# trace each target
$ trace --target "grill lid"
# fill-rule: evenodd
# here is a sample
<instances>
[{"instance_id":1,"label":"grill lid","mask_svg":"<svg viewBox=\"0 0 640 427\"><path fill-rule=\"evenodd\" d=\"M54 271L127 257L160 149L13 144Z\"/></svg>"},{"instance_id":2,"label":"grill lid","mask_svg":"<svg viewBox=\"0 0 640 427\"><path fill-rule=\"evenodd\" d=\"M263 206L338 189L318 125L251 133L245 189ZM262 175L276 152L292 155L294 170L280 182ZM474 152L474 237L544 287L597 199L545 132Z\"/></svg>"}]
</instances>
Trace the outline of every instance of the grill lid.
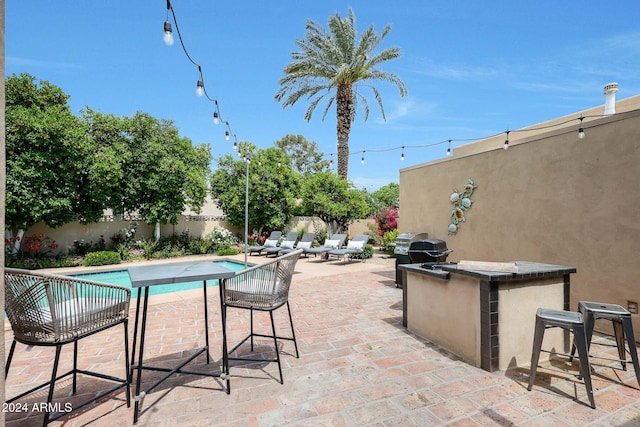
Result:
<instances>
[{"instance_id":1,"label":"grill lid","mask_svg":"<svg viewBox=\"0 0 640 427\"><path fill-rule=\"evenodd\" d=\"M404 233L398 235L395 242L394 254L407 255L411 242L418 239L426 239L429 235L426 233L421 233L410 232Z\"/></svg>"}]
</instances>

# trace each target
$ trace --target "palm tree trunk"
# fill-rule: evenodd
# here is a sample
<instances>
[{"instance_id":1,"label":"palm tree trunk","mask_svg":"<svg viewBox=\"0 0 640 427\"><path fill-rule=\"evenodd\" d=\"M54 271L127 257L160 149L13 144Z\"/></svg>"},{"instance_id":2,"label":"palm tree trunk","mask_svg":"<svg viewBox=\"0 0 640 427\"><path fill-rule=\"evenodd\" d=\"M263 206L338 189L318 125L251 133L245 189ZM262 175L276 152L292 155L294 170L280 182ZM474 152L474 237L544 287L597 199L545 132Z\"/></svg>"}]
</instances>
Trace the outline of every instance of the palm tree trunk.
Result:
<instances>
[{"instance_id":1,"label":"palm tree trunk","mask_svg":"<svg viewBox=\"0 0 640 427\"><path fill-rule=\"evenodd\" d=\"M353 104L352 91L352 84L340 84L337 89L336 111L337 117L337 131L338 145L337 149L338 157L338 174L341 178L346 179L348 175L349 141L349 135L353 116L352 113Z\"/></svg>"}]
</instances>

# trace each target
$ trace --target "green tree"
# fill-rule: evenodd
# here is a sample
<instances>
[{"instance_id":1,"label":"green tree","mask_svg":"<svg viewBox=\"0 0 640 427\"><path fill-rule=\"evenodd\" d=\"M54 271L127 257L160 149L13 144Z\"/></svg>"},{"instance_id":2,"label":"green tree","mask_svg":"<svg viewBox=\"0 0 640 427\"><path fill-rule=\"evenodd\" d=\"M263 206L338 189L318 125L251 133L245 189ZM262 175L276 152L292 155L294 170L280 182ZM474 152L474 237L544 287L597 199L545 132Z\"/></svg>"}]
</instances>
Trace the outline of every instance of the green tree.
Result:
<instances>
[{"instance_id":1,"label":"green tree","mask_svg":"<svg viewBox=\"0 0 640 427\"><path fill-rule=\"evenodd\" d=\"M381 208L393 207L397 209L399 208L399 192L400 188L398 183L392 182L382 187L372 193L373 198L376 200L380 207L374 211L378 212Z\"/></svg>"},{"instance_id":2,"label":"green tree","mask_svg":"<svg viewBox=\"0 0 640 427\"><path fill-rule=\"evenodd\" d=\"M369 109L367 100L359 90L361 86L370 88L380 108L383 119L386 119L381 97L376 87L370 81L379 80L390 82L398 88L401 96L406 96L407 92L405 85L395 74L376 68L381 64L401 56L400 48L394 47L377 52L379 46L392 29L388 24L381 34L377 35L372 24L358 37L353 9L349 9L348 17L344 18L337 14L328 18L328 31L313 20L307 21L305 39L297 40L296 44L300 50L290 54L293 61L284 68L284 76L279 80L280 88L275 96L276 101L283 103L283 108L296 104L301 98L311 99L304 118L309 122L315 109L324 98L328 97L322 118L323 121L334 102L336 106L338 153L338 175L347 180L348 173L349 139L351 124L355 119L358 103L362 103L364 110L364 121L368 119Z\"/></svg>"},{"instance_id":3,"label":"green tree","mask_svg":"<svg viewBox=\"0 0 640 427\"><path fill-rule=\"evenodd\" d=\"M69 97L60 88L45 81L35 82L35 78L28 74L13 75L6 79L6 201L5 222L8 229L25 229L41 221L53 228L72 221L77 213L84 210L86 188L89 184L89 178L84 167L88 144L87 134L81 121L73 115L67 103ZM84 220L90 220L92 216L85 216Z\"/></svg>"},{"instance_id":4,"label":"green tree","mask_svg":"<svg viewBox=\"0 0 640 427\"><path fill-rule=\"evenodd\" d=\"M318 150L318 144L314 141L309 141L302 135L293 135L289 134L275 142L275 146L285 151L288 156L292 159L292 166L295 171L302 174L311 173L316 173L328 169L330 165L328 160L324 159L324 154Z\"/></svg>"},{"instance_id":5,"label":"green tree","mask_svg":"<svg viewBox=\"0 0 640 427\"><path fill-rule=\"evenodd\" d=\"M177 224L177 217L188 206L198 213L205 202L207 188L210 172L209 167L212 157L208 145L193 146L188 138L180 137L172 121L156 119L146 113L138 112L125 120L125 127L128 137L128 150L123 167L127 174L124 182L121 203L114 211L118 213L129 212L138 212L145 222L152 224Z\"/></svg>"},{"instance_id":6,"label":"green tree","mask_svg":"<svg viewBox=\"0 0 640 427\"><path fill-rule=\"evenodd\" d=\"M128 179L128 173L125 168L131 157L128 145L129 139L125 127L125 119L111 114L102 114L88 107L82 111L81 117L86 127L90 141L87 152L85 168L88 184L83 189L79 196L86 201L87 208L81 215L86 222L95 221L103 215L105 208L111 208L116 213L122 213L123 189Z\"/></svg>"},{"instance_id":7,"label":"green tree","mask_svg":"<svg viewBox=\"0 0 640 427\"><path fill-rule=\"evenodd\" d=\"M258 231L280 229L284 228L290 221L293 216L298 190L299 174L290 167L291 159L285 152L274 147L263 149L257 149L254 145L247 142L240 142L239 147L240 158L226 154L217 159L217 168L211 179L211 188L212 196L225 214L229 223L234 226L244 228L245 216L246 168L245 156L250 159L249 164L249 208L248 215L249 231Z\"/></svg>"},{"instance_id":8,"label":"green tree","mask_svg":"<svg viewBox=\"0 0 640 427\"><path fill-rule=\"evenodd\" d=\"M362 192L354 187L352 183L329 171L325 171L314 175L308 176L302 186L302 199L306 209L321 219L332 228L333 232L338 232L346 229L350 223L357 219L363 218L367 215L369 208Z\"/></svg>"}]
</instances>

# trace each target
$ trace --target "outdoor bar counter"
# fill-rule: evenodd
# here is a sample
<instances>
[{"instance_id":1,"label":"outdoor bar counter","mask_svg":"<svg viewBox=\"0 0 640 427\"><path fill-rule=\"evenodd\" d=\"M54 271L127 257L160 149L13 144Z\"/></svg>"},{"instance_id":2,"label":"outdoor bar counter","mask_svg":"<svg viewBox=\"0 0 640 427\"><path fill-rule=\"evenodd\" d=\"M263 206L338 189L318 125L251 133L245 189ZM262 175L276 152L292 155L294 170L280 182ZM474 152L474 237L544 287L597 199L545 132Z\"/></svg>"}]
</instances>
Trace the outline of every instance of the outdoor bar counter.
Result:
<instances>
[{"instance_id":1,"label":"outdoor bar counter","mask_svg":"<svg viewBox=\"0 0 640 427\"><path fill-rule=\"evenodd\" d=\"M403 292L403 324L412 332L452 352L468 363L491 372L517 366L528 366L530 362L536 311L540 307L569 310L570 274L576 272L576 268L534 262L516 261L517 271L512 273L464 269L453 263L439 263L426 269L420 264L405 264L397 266L405 277ZM568 335L557 327L545 333L544 348L566 353L570 344Z\"/></svg>"}]
</instances>

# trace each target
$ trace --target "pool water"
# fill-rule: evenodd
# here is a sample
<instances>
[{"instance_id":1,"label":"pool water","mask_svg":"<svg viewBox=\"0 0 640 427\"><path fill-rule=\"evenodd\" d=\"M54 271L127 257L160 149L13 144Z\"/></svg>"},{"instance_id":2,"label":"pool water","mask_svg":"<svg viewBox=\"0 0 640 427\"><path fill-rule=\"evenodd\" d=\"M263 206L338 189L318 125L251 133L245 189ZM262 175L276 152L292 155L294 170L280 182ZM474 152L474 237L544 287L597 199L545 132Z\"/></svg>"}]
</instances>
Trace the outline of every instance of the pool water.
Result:
<instances>
[{"instance_id":1,"label":"pool water","mask_svg":"<svg viewBox=\"0 0 640 427\"><path fill-rule=\"evenodd\" d=\"M75 277L123 286L131 288L131 281L127 270L113 271L71 275ZM194 289L202 289L202 281L190 282L162 285L163 286L151 286L149 289L149 295L154 295ZM228 260L213 261L213 262L237 272L244 270L244 263ZM218 280L207 281L207 286L218 286ZM132 297L137 297L137 291L132 291ZM162 265L158 265L157 268L162 268Z\"/></svg>"}]
</instances>

